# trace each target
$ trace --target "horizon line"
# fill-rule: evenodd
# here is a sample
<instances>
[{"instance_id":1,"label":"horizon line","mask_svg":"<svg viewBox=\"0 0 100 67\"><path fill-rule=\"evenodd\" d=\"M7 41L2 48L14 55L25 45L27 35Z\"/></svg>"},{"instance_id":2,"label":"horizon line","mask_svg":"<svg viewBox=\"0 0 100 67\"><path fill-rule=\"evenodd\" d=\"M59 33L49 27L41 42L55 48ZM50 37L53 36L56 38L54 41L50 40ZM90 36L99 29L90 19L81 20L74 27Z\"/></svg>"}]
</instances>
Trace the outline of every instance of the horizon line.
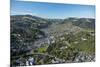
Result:
<instances>
[{"instance_id":1,"label":"horizon line","mask_svg":"<svg viewBox=\"0 0 100 67\"><path fill-rule=\"evenodd\" d=\"M43 17L34 15L28 14L10 14L10 16L15 16L24 15L22 16L26 15L35 16L40 18L49 19L62 19L75 18L88 18L95 19L95 17L81 17L71 16L64 18L56 18L58 17L54 18L49 17L47 18Z\"/></svg>"}]
</instances>

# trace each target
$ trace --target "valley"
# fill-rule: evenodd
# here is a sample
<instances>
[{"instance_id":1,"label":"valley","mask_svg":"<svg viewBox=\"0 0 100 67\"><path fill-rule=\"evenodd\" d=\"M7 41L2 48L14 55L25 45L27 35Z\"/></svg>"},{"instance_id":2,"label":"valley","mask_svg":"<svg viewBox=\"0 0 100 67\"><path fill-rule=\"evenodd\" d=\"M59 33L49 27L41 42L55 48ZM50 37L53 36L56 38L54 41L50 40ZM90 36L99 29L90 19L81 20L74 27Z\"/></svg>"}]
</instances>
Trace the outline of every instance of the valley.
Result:
<instances>
[{"instance_id":1,"label":"valley","mask_svg":"<svg viewBox=\"0 0 100 67\"><path fill-rule=\"evenodd\" d=\"M11 65L14 66L23 66L34 65L49 64L68 63L85 62L90 62L95 61L95 19L91 18L74 18L56 19L46 19L34 16L28 15L13 15L15 16L11 16ZM34 64L30 64L26 62L31 62Z\"/></svg>"}]
</instances>

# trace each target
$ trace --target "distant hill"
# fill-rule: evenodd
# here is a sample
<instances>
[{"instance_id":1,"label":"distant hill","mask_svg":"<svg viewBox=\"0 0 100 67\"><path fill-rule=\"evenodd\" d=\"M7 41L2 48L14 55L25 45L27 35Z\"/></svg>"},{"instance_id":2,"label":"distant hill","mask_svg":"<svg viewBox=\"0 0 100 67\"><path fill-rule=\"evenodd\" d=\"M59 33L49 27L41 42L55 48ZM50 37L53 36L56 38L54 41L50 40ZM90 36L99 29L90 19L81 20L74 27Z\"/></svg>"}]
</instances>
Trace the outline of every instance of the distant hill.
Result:
<instances>
[{"instance_id":1,"label":"distant hill","mask_svg":"<svg viewBox=\"0 0 100 67\"><path fill-rule=\"evenodd\" d=\"M46 20L50 23L54 23L59 24L57 23L62 23L64 19L48 19Z\"/></svg>"},{"instance_id":2,"label":"distant hill","mask_svg":"<svg viewBox=\"0 0 100 67\"><path fill-rule=\"evenodd\" d=\"M28 15L13 15L15 16L11 16L11 21L12 23L11 24L15 23L13 24L16 25L20 27L20 26L23 27L21 26L30 27L35 27L42 28L43 26L43 28L48 26L47 20L39 17Z\"/></svg>"},{"instance_id":3,"label":"distant hill","mask_svg":"<svg viewBox=\"0 0 100 67\"><path fill-rule=\"evenodd\" d=\"M64 23L68 22L67 23L69 22L73 24L74 25L78 26L82 28L90 29L94 29L95 27L95 19L89 18L70 18L66 19L62 22Z\"/></svg>"}]
</instances>

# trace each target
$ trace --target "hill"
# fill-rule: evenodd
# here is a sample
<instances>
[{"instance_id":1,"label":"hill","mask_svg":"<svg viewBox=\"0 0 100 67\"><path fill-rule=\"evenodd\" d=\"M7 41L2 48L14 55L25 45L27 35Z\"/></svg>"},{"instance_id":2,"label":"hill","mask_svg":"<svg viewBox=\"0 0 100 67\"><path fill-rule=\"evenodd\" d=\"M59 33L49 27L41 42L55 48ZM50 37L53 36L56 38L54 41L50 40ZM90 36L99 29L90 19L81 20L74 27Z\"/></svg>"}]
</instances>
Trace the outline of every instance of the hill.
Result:
<instances>
[{"instance_id":1,"label":"hill","mask_svg":"<svg viewBox=\"0 0 100 67\"><path fill-rule=\"evenodd\" d=\"M11 65L26 65L26 59L27 61L30 57L34 58L35 65L36 64L46 64L59 63L63 63L68 62L66 63L77 62L86 62L95 61L95 19L89 18L76 18L58 19L48 19L35 16L27 15L14 15L12 16L10 21L11 25Z\"/></svg>"}]
</instances>

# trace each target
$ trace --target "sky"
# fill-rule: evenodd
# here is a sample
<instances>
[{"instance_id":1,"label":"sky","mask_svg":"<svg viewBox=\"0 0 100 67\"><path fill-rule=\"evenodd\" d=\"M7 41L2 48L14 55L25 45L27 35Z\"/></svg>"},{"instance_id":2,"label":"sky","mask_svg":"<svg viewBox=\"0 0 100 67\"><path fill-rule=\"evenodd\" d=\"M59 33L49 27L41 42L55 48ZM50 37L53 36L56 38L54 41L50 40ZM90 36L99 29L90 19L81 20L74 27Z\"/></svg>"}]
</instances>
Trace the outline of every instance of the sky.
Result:
<instances>
[{"instance_id":1,"label":"sky","mask_svg":"<svg viewBox=\"0 0 100 67\"><path fill-rule=\"evenodd\" d=\"M11 15L24 15L28 14L41 17L46 18L57 18L62 19L70 17L87 18L95 18L95 6L93 5L81 5L77 4L79 5L73 4L65 4L51 3L36 2L27 2L23 1L11 0L11 9L10 7L11 11Z\"/></svg>"}]
</instances>

